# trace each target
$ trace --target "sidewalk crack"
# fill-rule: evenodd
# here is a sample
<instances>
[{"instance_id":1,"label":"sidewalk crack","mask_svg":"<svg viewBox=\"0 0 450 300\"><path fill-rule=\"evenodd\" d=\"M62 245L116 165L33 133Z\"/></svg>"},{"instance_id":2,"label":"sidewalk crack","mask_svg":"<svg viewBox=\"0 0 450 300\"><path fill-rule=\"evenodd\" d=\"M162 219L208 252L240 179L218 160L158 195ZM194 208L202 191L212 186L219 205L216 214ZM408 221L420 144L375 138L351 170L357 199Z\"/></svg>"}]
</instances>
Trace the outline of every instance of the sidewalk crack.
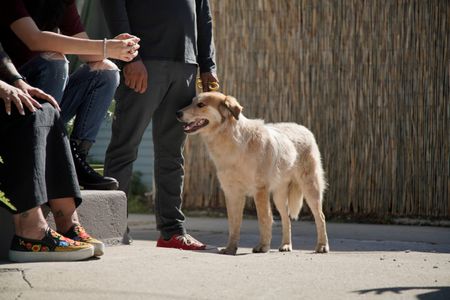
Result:
<instances>
[{"instance_id":1,"label":"sidewalk crack","mask_svg":"<svg viewBox=\"0 0 450 300\"><path fill-rule=\"evenodd\" d=\"M31 283L27 278L26 275L25 270L21 269L20 270L20 271L22 275L23 280L27 283L30 288L34 288L33 287Z\"/></svg>"}]
</instances>

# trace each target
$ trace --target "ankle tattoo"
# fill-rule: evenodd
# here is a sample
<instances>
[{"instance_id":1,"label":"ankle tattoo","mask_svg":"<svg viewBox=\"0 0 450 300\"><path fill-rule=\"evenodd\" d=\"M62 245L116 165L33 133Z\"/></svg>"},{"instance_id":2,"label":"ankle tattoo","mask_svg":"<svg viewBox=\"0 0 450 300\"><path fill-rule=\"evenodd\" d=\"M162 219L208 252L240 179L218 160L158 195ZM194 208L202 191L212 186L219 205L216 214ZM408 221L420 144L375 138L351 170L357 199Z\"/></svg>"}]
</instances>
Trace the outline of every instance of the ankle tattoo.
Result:
<instances>
[{"instance_id":1,"label":"ankle tattoo","mask_svg":"<svg viewBox=\"0 0 450 300\"><path fill-rule=\"evenodd\" d=\"M29 214L28 212L24 212L20 214L20 217L22 218L26 218L30 215Z\"/></svg>"},{"instance_id":2,"label":"ankle tattoo","mask_svg":"<svg viewBox=\"0 0 450 300\"><path fill-rule=\"evenodd\" d=\"M64 214L62 210L59 210L55 212L54 215L55 218L60 218L64 217Z\"/></svg>"}]
</instances>

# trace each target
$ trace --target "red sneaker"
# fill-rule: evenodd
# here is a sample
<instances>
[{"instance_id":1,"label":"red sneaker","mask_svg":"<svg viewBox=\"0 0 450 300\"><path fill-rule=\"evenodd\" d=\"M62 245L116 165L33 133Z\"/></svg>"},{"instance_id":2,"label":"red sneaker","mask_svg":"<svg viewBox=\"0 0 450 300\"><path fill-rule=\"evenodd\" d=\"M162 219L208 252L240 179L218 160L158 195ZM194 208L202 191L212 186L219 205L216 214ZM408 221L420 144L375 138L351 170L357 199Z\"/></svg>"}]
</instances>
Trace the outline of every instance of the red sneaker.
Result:
<instances>
[{"instance_id":1,"label":"red sneaker","mask_svg":"<svg viewBox=\"0 0 450 300\"><path fill-rule=\"evenodd\" d=\"M186 235L176 235L172 236L170 240L164 240L162 237L158 239L156 247L173 248L185 250L204 250L206 249L206 245L193 238L193 237L188 234L184 234Z\"/></svg>"}]
</instances>

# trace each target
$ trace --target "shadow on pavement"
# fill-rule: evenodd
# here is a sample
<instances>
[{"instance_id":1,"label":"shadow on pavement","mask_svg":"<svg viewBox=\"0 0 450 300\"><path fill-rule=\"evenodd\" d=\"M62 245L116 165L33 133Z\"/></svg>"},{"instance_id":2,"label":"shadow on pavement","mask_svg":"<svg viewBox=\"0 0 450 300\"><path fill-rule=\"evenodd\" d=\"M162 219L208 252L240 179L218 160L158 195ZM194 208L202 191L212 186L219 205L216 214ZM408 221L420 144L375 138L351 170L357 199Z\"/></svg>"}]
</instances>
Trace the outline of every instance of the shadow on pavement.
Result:
<instances>
[{"instance_id":1,"label":"shadow on pavement","mask_svg":"<svg viewBox=\"0 0 450 300\"><path fill-rule=\"evenodd\" d=\"M355 291L353 292L362 295L373 293L376 295L383 296L384 298L389 297L390 292L391 293L399 295L406 291L415 290L426 290L426 292L416 295L417 299L426 300L444 300L450 299L450 286L431 286L427 287L398 287L380 288L361 290Z\"/></svg>"}]
</instances>

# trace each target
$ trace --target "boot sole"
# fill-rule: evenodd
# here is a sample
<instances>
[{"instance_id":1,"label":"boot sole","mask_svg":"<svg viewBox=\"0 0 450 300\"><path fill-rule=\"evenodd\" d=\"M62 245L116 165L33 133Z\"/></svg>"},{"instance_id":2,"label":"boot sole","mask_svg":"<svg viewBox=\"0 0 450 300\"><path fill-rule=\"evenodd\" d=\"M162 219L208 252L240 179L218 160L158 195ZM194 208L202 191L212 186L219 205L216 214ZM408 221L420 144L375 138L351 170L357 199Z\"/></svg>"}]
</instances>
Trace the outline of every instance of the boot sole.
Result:
<instances>
[{"instance_id":1,"label":"boot sole","mask_svg":"<svg viewBox=\"0 0 450 300\"><path fill-rule=\"evenodd\" d=\"M118 183L114 182L112 183L95 185L87 184L81 184L80 182L80 186L87 190L117 190L119 186Z\"/></svg>"},{"instance_id":2,"label":"boot sole","mask_svg":"<svg viewBox=\"0 0 450 300\"><path fill-rule=\"evenodd\" d=\"M23 251L9 250L9 260L15 262L40 262L63 261L75 261L87 259L94 256L94 247L87 248L73 251L59 252L33 252Z\"/></svg>"}]
</instances>

